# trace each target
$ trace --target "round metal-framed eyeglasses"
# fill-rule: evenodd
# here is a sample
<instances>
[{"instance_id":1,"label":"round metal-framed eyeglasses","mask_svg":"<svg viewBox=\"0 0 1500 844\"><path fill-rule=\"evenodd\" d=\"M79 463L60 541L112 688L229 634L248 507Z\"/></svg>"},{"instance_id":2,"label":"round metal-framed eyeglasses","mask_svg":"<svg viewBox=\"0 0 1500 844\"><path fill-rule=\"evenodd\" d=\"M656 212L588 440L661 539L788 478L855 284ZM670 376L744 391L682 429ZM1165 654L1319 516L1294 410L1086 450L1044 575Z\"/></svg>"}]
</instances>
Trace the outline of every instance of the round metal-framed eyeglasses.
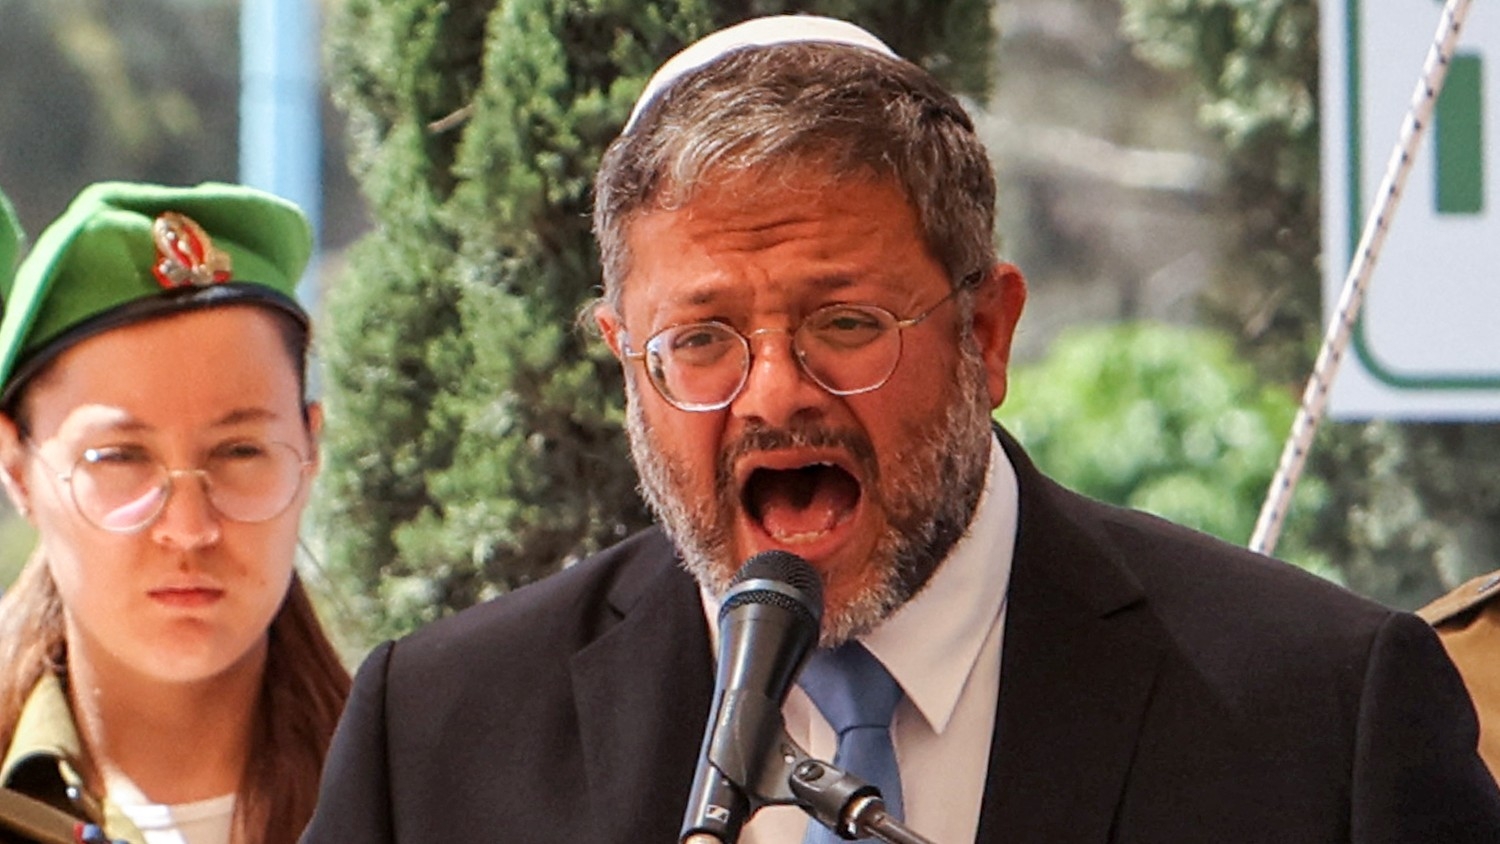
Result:
<instances>
[{"instance_id":1,"label":"round metal-framed eyeglasses","mask_svg":"<svg viewBox=\"0 0 1500 844\"><path fill-rule=\"evenodd\" d=\"M136 446L110 446L84 449L69 472L58 472L32 445L32 453L69 489L74 506L88 523L107 532L126 534L141 531L156 521L164 511L179 478L197 478L213 511L226 520L244 523L266 522L284 513L302 488L312 462L288 443L243 438L213 448L200 468L169 468L147 449Z\"/></svg>"},{"instance_id":2,"label":"round metal-framed eyeglasses","mask_svg":"<svg viewBox=\"0 0 1500 844\"><path fill-rule=\"evenodd\" d=\"M904 330L918 325L968 285L957 285L937 303L909 318L899 318L882 307L866 304L830 304L809 312L795 328L761 328L746 334L719 320L673 325L650 336L639 352L631 347L628 332L622 332L623 357L643 362L651 384L666 401L683 411L704 412L724 409L738 397L747 384L752 360L751 338L768 333L789 333L795 358L803 372L826 391L839 397L875 391L888 382L902 355Z\"/></svg>"}]
</instances>

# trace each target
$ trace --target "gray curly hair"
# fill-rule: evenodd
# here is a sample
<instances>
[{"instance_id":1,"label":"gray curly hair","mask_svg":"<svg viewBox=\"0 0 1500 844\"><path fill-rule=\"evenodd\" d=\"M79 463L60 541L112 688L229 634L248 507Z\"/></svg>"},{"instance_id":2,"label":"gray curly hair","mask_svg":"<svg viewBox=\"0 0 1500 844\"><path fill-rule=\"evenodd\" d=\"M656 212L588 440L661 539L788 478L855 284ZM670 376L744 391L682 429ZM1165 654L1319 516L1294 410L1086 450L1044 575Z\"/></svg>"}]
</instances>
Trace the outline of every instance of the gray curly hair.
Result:
<instances>
[{"instance_id":1,"label":"gray curly hair","mask_svg":"<svg viewBox=\"0 0 1500 844\"><path fill-rule=\"evenodd\" d=\"M895 180L915 207L927 246L956 285L997 261L993 235L996 188L988 156L961 104L918 65L859 47L827 43L791 43L740 49L682 77L654 98L633 126L606 149L595 183L594 228L601 252L605 302L619 311L630 260L624 229L642 211L677 208L691 200L694 187L711 174L774 170L791 164L813 162L825 167L831 179L871 177Z\"/></svg>"}]
</instances>

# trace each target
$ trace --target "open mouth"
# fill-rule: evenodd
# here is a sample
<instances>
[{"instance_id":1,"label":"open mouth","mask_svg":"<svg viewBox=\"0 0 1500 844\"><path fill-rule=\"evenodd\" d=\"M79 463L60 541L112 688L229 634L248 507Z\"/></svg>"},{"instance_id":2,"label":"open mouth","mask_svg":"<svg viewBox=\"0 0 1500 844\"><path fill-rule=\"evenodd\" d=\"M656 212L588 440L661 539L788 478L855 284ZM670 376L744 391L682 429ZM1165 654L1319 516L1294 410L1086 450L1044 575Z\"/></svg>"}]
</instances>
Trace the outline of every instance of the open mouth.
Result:
<instances>
[{"instance_id":1,"label":"open mouth","mask_svg":"<svg viewBox=\"0 0 1500 844\"><path fill-rule=\"evenodd\" d=\"M775 541L788 544L810 543L821 538L853 517L861 497L861 485L846 469L830 463L819 462L788 469L758 468L752 472L742 488L742 500L745 511Z\"/></svg>"}]
</instances>

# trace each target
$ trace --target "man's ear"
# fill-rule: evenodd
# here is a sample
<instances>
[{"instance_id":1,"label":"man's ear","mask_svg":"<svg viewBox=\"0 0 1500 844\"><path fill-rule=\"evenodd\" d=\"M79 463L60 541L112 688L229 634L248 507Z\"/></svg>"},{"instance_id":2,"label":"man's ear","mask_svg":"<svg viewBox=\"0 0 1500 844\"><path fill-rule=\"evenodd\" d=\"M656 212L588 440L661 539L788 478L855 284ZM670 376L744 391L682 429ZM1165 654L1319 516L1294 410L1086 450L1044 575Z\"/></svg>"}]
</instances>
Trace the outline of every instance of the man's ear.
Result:
<instances>
[{"instance_id":1,"label":"man's ear","mask_svg":"<svg viewBox=\"0 0 1500 844\"><path fill-rule=\"evenodd\" d=\"M0 414L0 483L4 486L6 493L15 509L23 515L29 515L31 508L24 472L26 446L15 422L8 415Z\"/></svg>"},{"instance_id":2,"label":"man's ear","mask_svg":"<svg viewBox=\"0 0 1500 844\"><path fill-rule=\"evenodd\" d=\"M613 307L603 302L594 307L593 316L596 324L604 340L616 358L623 361L622 350L622 340L623 324L620 317Z\"/></svg>"},{"instance_id":3,"label":"man's ear","mask_svg":"<svg viewBox=\"0 0 1500 844\"><path fill-rule=\"evenodd\" d=\"M1004 400L1008 387L1008 370L1015 332L1026 298L1025 280L1018 268L1008 263L998 263L987 271L975 289L973 331L986 369L991 408L998 408Z\"/></svg>"}]
</instances>

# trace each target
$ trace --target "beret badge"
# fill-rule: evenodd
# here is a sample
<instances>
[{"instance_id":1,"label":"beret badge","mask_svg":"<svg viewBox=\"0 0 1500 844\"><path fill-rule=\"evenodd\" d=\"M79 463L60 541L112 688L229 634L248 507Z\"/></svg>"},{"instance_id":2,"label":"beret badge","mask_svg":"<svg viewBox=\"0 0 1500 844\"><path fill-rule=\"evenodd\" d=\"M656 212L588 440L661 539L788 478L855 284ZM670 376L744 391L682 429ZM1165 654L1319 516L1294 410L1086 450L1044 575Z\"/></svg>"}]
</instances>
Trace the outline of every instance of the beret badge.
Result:
<instances>
[{"instance_id":1,"label":"beret badge","mask_svg":"<svg viewBox=\"0 0 1500 844\"><path fill-rule=\"evenodd\" d=\"M199 224L185 215L175 212L166 212L157 216L151 228L157 251L157 260L152 269L153 274L162 287L170 289L188 286L204 287L229 281L231 277L231 260L228 254L216 247L209 236Z\"/></svg>"}]
</instances>

